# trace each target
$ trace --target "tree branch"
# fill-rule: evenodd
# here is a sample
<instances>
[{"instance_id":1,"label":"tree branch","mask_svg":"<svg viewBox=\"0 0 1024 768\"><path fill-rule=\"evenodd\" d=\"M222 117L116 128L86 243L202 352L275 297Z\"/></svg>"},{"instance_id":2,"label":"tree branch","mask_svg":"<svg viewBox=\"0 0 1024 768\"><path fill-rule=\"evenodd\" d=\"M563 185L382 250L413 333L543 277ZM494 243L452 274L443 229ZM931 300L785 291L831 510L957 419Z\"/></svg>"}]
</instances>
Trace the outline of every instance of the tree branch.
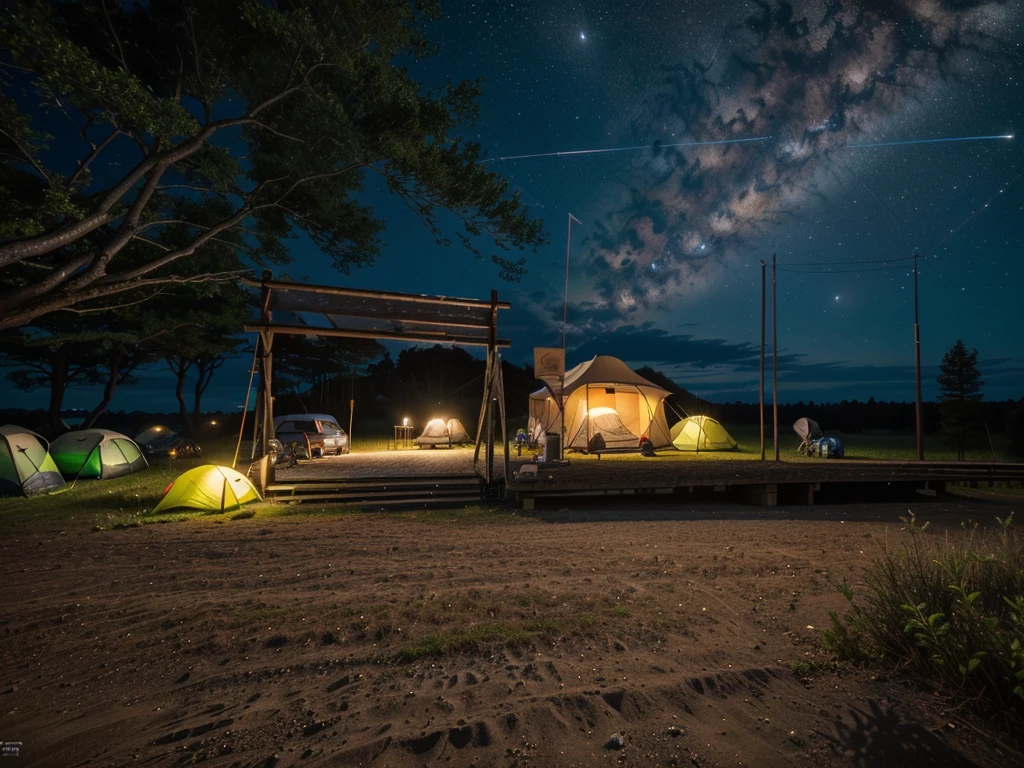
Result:
<instances>
[{"instance_id":1,"label":"tree branch","mask_svg":"<svg viewBox=\"0 0 1024 768\"><path fill-rule=\"evenodd\" d=\"M83 161L79 161L78 167L65 183L65 186L70 189L89 166L99 155L121 132L119 129L114 129L99 145L92 145L92 151ZM83 136L84 136L87 129L83 129Z\"/></svg>"},{"instance_id":2,"label":"tree branch","mask_svg":"<svg viewBox=\"0 0 1024 768\"><path fill-rule=\"evenodd\" d=\"M130 74L129 70L120 41L106 6L106 0L101 0L101 6L113 39L118 51L122 67L125 73Z\"/></svg>"},{"instance_id":3,"label":"tree branch","mask_svg":"<svg viewBox=\"0 0 1024 768\"><path fill-rule=\"evenodd\" d=\"M49 177L34 157L20 141L15 136L0 128L0 133L7 137L21 153L22 155L49 185L51 181Z\"/></svg>"}]
</instances>

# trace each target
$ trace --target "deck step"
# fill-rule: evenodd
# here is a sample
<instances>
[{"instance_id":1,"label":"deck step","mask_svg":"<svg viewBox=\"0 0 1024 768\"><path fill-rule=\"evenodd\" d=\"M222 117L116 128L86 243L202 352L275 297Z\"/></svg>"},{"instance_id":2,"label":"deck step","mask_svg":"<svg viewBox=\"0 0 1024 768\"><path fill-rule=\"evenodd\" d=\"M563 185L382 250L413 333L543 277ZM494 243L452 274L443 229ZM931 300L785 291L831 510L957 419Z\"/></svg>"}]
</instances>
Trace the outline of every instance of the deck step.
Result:
<instances>
[{"instance_id":1,"label":"deck step","mask_svg":"<svg viewBox=\"0 0 1024 768\"><path fill-rule=\"evenodd\" d=\"M421 507L442 505L461 506L479 503L483 498L483 489L479 477L463 475L435 477L392 477L325 480L294 480L290 482L276 482L269 485L265 494L268 500L287 503L326 503L340 507Z\"/></svg>"}]
</instances>

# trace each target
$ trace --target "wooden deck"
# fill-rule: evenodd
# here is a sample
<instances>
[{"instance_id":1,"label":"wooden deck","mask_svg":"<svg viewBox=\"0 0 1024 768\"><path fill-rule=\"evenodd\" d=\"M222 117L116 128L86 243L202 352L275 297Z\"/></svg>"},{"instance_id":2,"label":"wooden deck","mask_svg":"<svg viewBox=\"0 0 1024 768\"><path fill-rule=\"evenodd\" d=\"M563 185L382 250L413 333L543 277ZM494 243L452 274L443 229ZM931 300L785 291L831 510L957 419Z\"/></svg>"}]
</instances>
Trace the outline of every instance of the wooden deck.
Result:
<instances>
[{"instance_id":1,"label":"wooden deck","mask_svg":"<svg viewBox=\"0 0 1024 768\"><path fill-rule=\"evenodd\" d=\"M279 470L267 489L269 497L283 501L333 502L374 507L428 504L469 504L503 497L526 509L568 497L639 496L673 496L694 501L728 500L770 507L780 504L812 504L816 501L890 499L894 493L912 493L922 488L941 493L948 483L986 484L997 482L1024 483L1024 464L988 462L898 462L791 458L778 462L741 457L709 459L667 452L652 458L632 456L570 458L569 466L539 466L536 478L520 478L518 469L529 462L526 457L514 457L503 494L495 488L485 488L473 470L472 449L438 449L378 452L326 458ZM501 486L501 459L496 456L495 469ZM475 482L480 493L471 492Z\"/></svg>"}]
</instances>

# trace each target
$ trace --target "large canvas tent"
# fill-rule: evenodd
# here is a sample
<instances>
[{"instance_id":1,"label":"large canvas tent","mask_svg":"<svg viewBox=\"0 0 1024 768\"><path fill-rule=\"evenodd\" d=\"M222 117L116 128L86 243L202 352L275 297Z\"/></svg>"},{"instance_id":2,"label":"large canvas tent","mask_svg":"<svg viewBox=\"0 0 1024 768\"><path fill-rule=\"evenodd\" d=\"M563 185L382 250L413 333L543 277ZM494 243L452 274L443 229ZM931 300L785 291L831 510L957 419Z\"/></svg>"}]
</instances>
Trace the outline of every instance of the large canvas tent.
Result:
<instances>
[{"instance_id":1,"label":"large canvas tent","mask_svg":"<svg viewBox=\"0 0 1024 768\"><path fill-rule=\"evenodd\" d=\"M120 433L103 429L89 429L65 433L50 444L50 454L58 468L65 476L105 479L115 478L149 468L148 464L138 445L128 437Z\"/></svg>"},{"instance_id":2,"label":"large canvas tent","mask_svg":"<svg viewBox=\"0 0 1024 768\"><path fill-rule=\"evenodd\" d=\"M713 418L701 415L685 418L673 425L671 432L673 446L680 451L711 451L734 450L739 446L721 424Z\"/></svg>"},{"instance_id":3,"label":"large canvas tent","mask_svg":"<svg viewBox=\"0 0 1024 768\"><path fill-rule=\"evenodd\" d=\"M29 495L54 492L64 486L64 481L54 462L49 455L46 441L38 434L14 425L0 426L0 496L15 495Z\"/></svg>"},{"instance_id":4,"label":"large canvas tent","mask_svg":"<svg viewBox=\"0 0 1024 768\"><path fill-rule=\"evenodd\" d=\"M631 370L623 361L611 356L598 355L566 372L563 394L566 419L565 448L595 451L610 449L638 449L641 437L647 437L654 447L667 447L671 442L664 407L664 400L670 393ZM558 405L551 391L545 387L531 395L529 433L534 443L547 432L561 434L562 420Z\"/></svg>"},{"instance_id":5,"label":"large canvas tent","mask_svg":"<svg viewBox=\"0 0 1024 768\"><path fill-rule=\"evenodd\" d=\"M213 465L204 465L187 471L181 475L166 489L164 497L154 509L153 513L179 508L186 508L222 511L238 507L248 502L261 500L259 493L248 478L231 468Z\"/></svg>"}]
</instances>

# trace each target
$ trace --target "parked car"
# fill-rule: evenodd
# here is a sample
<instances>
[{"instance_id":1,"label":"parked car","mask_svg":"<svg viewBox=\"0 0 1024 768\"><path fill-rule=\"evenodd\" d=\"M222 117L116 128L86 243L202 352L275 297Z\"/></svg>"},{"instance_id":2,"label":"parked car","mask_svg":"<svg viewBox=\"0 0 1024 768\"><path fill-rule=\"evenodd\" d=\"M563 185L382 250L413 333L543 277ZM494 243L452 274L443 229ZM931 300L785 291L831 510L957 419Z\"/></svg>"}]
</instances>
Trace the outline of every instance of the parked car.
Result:
<instances>
[{"instance_id":1,"label":"parked car","mask_svg":"<svg viewBox=\"0 0 1024 768\"><path fill-rule=\"evenodd\" d=\"M286 452L290 452L291 445L295 443L297 448L305 452L308 439L310 457L322 456L328 454L339 455L349 453L350 447L347 433L342 429L334 417L326 414L294 414L275 417L274 422L275 436L284 446Z\"/></svg>"}]
</instances>

